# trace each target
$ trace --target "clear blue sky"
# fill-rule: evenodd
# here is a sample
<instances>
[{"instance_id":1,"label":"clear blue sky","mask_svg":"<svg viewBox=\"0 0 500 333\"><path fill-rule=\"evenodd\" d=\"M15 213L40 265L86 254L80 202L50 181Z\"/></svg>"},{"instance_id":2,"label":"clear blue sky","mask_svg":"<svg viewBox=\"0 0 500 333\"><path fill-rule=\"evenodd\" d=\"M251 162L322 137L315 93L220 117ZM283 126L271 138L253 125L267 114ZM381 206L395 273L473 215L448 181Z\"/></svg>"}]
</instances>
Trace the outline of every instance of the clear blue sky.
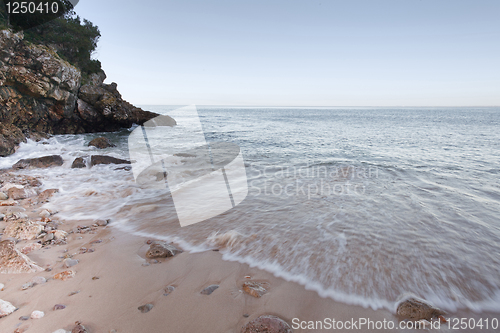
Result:
<instances>
[{"instance_id":1,"label":"clear blue sky","mask_svg":"<svg viewBox=\"0 0 500 333\"><path fill-rule=\"evenodd\" d=\"M280 106L439 106L500 105L500 1L421 0L315 1L230 0L226 1L157 0L132 1L122 0L81 0L75 9L78 14L99 26L102 35L96 54L108 76L107 82L116 82L124 98L135 104L257 105Z\"/></svg>"}]
</instances>

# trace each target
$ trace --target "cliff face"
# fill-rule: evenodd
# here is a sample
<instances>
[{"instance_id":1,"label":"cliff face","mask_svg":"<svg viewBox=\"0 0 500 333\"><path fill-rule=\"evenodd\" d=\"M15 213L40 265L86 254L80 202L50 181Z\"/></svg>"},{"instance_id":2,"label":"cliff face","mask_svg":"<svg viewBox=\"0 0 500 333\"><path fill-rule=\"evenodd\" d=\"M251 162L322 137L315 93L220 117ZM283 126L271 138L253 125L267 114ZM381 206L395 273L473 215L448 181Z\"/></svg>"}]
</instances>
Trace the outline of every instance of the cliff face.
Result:
<instances>
[{"instance_id":1,"label":"cliff face","mask_svg":"<svg viewBox=\"0 0 500 333\"><path fill-rule=\"evenodd\" d=\"M82 86L82 78L80 70L59 57L55 51L42 45L35 45L25 42L21 33L15 34L7 30L0 30L0 156L5 156L13 153L17 145L27 137L38 138L46 134L74 134L88 132L114 131L122 127L130 127L134 123L140 124L159 115L135 107L122 99L114 83L108 85L103 83L105 76L104 72L91 75L87 83Z\"/></svg>"}]
</instances>

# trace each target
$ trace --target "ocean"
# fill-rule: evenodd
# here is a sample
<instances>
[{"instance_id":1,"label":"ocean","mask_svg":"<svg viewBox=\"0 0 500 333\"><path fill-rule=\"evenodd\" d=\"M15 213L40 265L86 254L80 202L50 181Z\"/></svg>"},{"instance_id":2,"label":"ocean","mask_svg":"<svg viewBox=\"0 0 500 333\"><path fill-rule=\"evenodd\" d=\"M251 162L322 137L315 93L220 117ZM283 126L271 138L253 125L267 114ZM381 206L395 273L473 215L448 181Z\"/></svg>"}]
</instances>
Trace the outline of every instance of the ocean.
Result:
<instances>
[{"instance_id":1,"label":"ocean","mask_svg":"<svg viewBox=\"0 0 500 333\"><path fill-rule=\"evenodd\" d=\"M188 129L194 123L174 106L142 106L147 110L170 115L179 123L159 140L159 149L190 149L199 144L200 134L208 142L230 142L239 145L245 164L248 194L241 203L221 214L198 223L181 228L170 192L181 190L183 179L193 179L193 175L177 173L176 184L168 189L145 188L136 182L131 171L116 165L101 165L83 169L70 169L71 163L76 157L100 154L129 159L128 140L135 127L114 133L71 135L58 135L38 143L28 141L13 155L0 159L0 168L8 168L20 159L60 153L65 162L63 166L18 172L41 177L45 188L59 188L60 192L45 207L58 211L61 218L78 219L110 218L112 226L137 235L177 242L186 250L196 252L219 248L225 260L239 261L271 272L277 276L299 283L323 296L345 303L392 310L399 296L411 293L447 310L500 311L500 108L353 108L277 107L197 107L201 127L192 138ZM86 146L90 140L101 135L108 137L117 147L100 150Z\"/></svg>"}]
</instances>

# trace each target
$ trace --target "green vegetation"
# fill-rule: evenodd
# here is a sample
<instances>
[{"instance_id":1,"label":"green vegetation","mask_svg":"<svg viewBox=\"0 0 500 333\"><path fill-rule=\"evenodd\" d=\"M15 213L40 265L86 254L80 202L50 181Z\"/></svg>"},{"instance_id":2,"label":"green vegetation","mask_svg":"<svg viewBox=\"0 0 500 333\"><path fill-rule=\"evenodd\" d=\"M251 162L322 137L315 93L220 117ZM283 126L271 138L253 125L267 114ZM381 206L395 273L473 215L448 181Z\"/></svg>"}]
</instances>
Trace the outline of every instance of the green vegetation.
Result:
<instances>
[{"instance_id":1,"label":"green vegetation","mask_svg":"<svg viewBox=\"0 0 500 333\"><path fill-rule=\"evenodd\" d=\"M25 18L19 17L15 18L17 23L13 23L12 16L9 21L7 16L6 9L2 0L0 0L0 28L4 28L8 27L18 31L21 26L40 24L24 30L25 40L36 44L42 44L55 48L61 57L80 69L84 78L93 73L101 71L101 62L92 58L92 54L95 50L100 36L99 28L86 19L82 20L72 9L72 5L66 0L58 0L62 5L59 7L65 9L59 13L60 17L55 19L39 14L27 14Z\"/></svg>"}]
</instances>

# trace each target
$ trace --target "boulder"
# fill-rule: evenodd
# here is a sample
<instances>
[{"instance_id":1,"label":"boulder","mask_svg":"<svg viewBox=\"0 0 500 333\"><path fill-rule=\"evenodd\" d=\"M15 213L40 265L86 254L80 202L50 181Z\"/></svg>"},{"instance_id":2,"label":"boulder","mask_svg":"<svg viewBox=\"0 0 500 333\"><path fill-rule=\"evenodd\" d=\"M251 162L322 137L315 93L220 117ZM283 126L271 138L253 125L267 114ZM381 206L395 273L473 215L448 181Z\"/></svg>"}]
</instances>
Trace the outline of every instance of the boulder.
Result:
<instances>
[{"instance_id":1,"label":"boulder","mask_svg":"<svg viewBox=\"0 0 500 333\"><path fill-rule=\"evenodd\" d=\"M84 159L81 157L77 157L73 162L71 168L86 168L86 164Z\"/></svg>"},{"instance_id":2,"label":"boulder","mask_svg":"<svg viewBox=\"0 0 500 333\"><path fill-rule=\"evenodd\" d=\"M43 229L42 225L25 220L17 220L15 221L9 221L4 231L4 237L12 237L21 240L33 240L41 233Z\"/></svg>"},{"instance_id":3,"label":"boulder","mask_svg":"<svg viewBox=\"0 0 500 333\"><path fill-rule=\"evenodd\" d=\"M397 307L397 315L403 319L407 319L413 321L418 321L424 319L429 321L434 318L441 317L447 313L422 301L414 298L409 298L399 303Z\"/></svg>"},{"instance_id":4,"label":"boulder","mask_svg":"<svg viewBox=\"0 0 500 333\"><path fill-rule=\"evenodd\" d=\"M34 272L43 271L43 269L35 263L29 258L25 255L18 251L15 247L15 242L9 239L0 242L0 273L9 274L30 273Z\"/></svg>"},{"instance_id":5,"label":"boulder","mask_svg":"<svg viewBox=\"0 0 500 333\"><path fill-rule=\"evenodd\" d=\"M93 146L99 149L102 149L110 147L116 147L108 138L104 137L99 137L94 139L89 142L88 146Z\"/></svg>"},{"instance_id":6,"label":"boulder","mask_svg":"<svg viewBox=\"0 0 500 333\"><path fill-rule=\"evenodd\" d=\"M92 155L91 158L90 165L92 166L100 164L131 164L131 162L126 160L115 158L110 156L98 155Z\"/></svg>"},{"instance_id":7,"label":"boulder","mask_svg":"<svg viewBox=\"0 0 500 333\"><path fill-rule=\"evenodd\" d=\"M27 159L20 159L17 163L13 165L13 169L37 168L46 168L55 166L59 166L63 165L63 158L59 155L51 155L49 156L45 156L37 158Z\"/></svg>"},{"instance_id":8,"label":"boulder","mask_svg":"<svg viewBox=\"0 0 500 333\"><path fill-rule=\"evenodd\" d=\"M288 323L278 317L270 315L263 315L251 321L246 325L243 328L241 332L244 333L292 333L292 330Z\"/></svg>"},{"instance_id":9,"label":"boulder","mask_svg":"<svg viewBox=\"0 0 500 333\"><path fill-rule=\"evenodd\" d=\"M177 254L183 252L174 246L170 244L161 242L153 242L150 246L150 247L146 254L146 257L151 258L160 258L171 257Z\"/></svg>"}]
</instances>

